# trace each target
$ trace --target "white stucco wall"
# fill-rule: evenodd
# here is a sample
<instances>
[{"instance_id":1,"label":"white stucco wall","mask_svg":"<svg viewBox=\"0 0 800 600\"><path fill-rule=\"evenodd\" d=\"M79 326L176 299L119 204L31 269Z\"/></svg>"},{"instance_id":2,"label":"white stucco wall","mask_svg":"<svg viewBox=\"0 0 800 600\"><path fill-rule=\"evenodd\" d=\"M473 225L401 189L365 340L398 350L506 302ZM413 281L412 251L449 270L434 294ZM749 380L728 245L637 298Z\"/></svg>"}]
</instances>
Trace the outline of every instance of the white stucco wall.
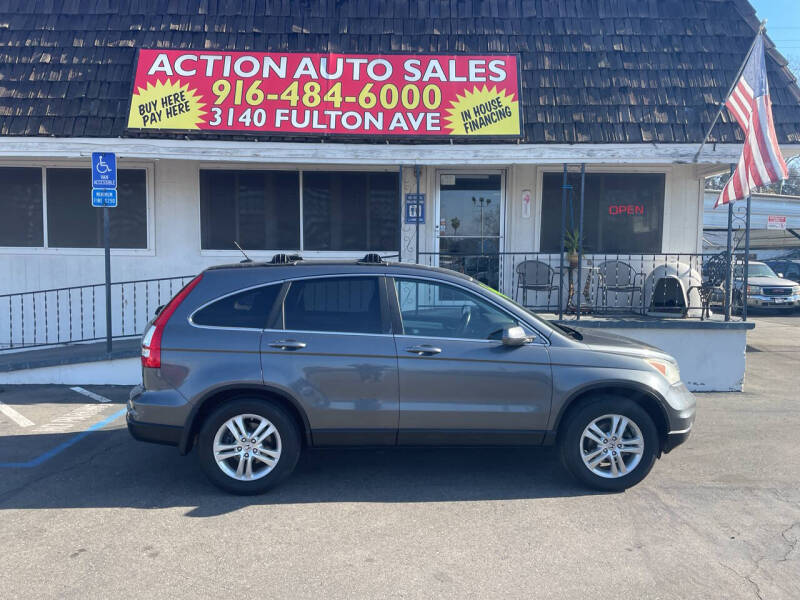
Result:
<instances>
[{"instance_id":1,"label":"white stucco wall","mask_svg":"<svg viewBox=\"0 0 800 600\"><path fill-rule=\"evenodd\" d=\"M253 158L234 157L225 162L210 162L210 157L201 155L203 148L212 148L219 156L225 153L212 144L183 151L179 159L159 157L176 155L153 141L132 159L120 152L119 168L145 168L148 172L148 248L143 250L112 250L112 281L193 275L209 265L239 261L242 255L232 251L201 251L200 242L199 168L295 168L303 161L303 169L370 169L396 172L398 166L388 164L390 156L403 163L403 193L416 192L416 180L407 153L422 156L420 149L398 146L389 155L386 147L374 145L363 148L363 163L353 159L345 145L323 144L316 151L326 159L279 163L274 154L290 157L286 145L271 150L270 156L256 156L269 147L263 144L247 144ZM546 149L531 149L527 158L541 157L541 164L502 163L508 148L498 147L488 156L482 153L487 147L461 148L443 145L427 163L436 165L421 168L420 191L426 194L426 224L420 227L421 251L436 251L436 238L438 177L440 173L498 171L504 175L505 196L503 249L508 252L536 252L539 247L542 172L546 170L559 171L561 167ZM637 154L625 149L602 147L603 164L599 162L597 147L587 171L664 172L666 182L662 252L687 253L701 252L703 170L710 167L673 163L674 156L665 153L662 163L649 163L641 157L654 156L644 149ZM100 283L105 275L102 249L22 249L0 248L0 294ZM744 367L744 334L724 332L705 333L700 344L684 344L682 330L660 332L655 340L653 330L625 330L620 333L659 345L678 356L684 370L684 378L698 389L740 390ZM114 148L123 141L100 140L82 150L63 155L71 158L42 158L38 156L62 156L60 147L52 146L46 155L35 143L27 153L13 156L5 152L0 165L90 168L89 151L100 148ZM129 383L138 376L125 362L114 376L122 379L111 382L100 364L36 370L31 376L61 382ZM403 260L413 260L416 247L414 225L402 225L401 242ZM522 190L531 190L530 218L522 218ZM274 252L247 251L253 259L269 259ZM576 159L584 150L578 146L560 149ZM329 257L361 257L363 252L323 254ZM298 145L292 156L300 156L310 146ZM712 369L705 357L716 356ZM397 218L402 220L403 208L402 204ZM510 280L510 273L505 274L506 285Z\"/></svg>"},{"instance_id":2,"label":"white stucco wall","mask_svg":"<svg viewBox=\"0 0 800 600\"><path fill-rule=\"evenodd\" d=\"M241 256L233 251L200 251L199 169L226 166L220 162L211 164L188 160L121 161L120 167L144 167L148 169L149 181L148 217L149 247L145 250L112 250L112 279L116 281L194 274L210 265L240 260ZM103 282L103 254L101 249L16 249L0 248L0 294ZM588 171L665 172L666 189L663 248L664 252L696 252L701 250L702 179L691 165L591 165ZM510 252L529 252L538 250L541 194L541 176L545 169L558 170L555 166L511 165L491 168L503 172L506 195L504 233L504 249ZM426 194L426 224L420 228L421 251L435 251L436 202L438 176L440 172L480 171L476 166L422 167L420 190ZM402 225L402 251L404 260L413 259L415 248L414 225ZM82 160L36 162L31 160L2 162L6 164L65 166L88 166L88 159ZM404 193L417 191L413 166L402 170ZM531 190L530 218L522 218L522 190ZM269 259L274 252L248 251L252 258ZM254 168L258 164L228 164L232 168ZM362 253L339 253L326 256L359 257ZM337 165L329 168L365 168L361 166ZM388 167L376 167L381 170L396 170Z\"/></svg>"},{"instance_id":3,"label":"white stucco wall","mask_svg":"<svg viewBox=\"0 0 800 600\"><path fill-rule=\"evenodd\" d=\"M148 211L149 247L145 250L112 250L112 281L133 280L196 274L207 266L238 261L243 257L238 252L201 250L200 227L199 172L201 168L258 168L258 165L231 165L211 164L185 160L127 161L123 159L118 162L118 168L143 167L148 169L149 185ZM104 281L104 261L102 249L0 248L0 294L99 283ZM77 167L82 165L81 161L49 161L44 165ZM273 252L247 251L254 260L272 258ZM361 257L365 252L323 253L331 257ZM41 167L43 163L30 161L12 163L7 161L2 163ZM376 167L383 171L396 171L396 168ZM349 168L335 165L325 168L334 169ZM304 256L314 256L314 252L304 252ZM350 169L364 168L353 165Z\"/></svg>"},{"instance_id":4,"label":"white stucco wall","mask_svg":"<svg viewBox=\"0 0 800 600\"><path fill-rule=\"evenodd\" d=\"M702 251L702 183L704 179L693 165L637 165L602 164L587 166L587 172L610 172L665 173L665 185L664 228L661 251L672 253L693 253ZM510 165L500 171L504 174L506 196L504 232L504 249L508 252L535 252L539 250L542 174L546 171L560 172L560 167L553 165L548 166L530 165ZM421 251L435 251L436 202L438 179L441 172L452 173L461 169L465 172L480 172L480 168L472 165L468 167L421 167L420 191L426 194L426 224L420 227ZM414 255L415 225L403 225L404 260ZM408 193L417 191L413 167L406 167L404 171L404 192ZM529 218L523 218L522 205L523 190L531 191L531 209ZM487 167L487 170L496 171L498 167ZM570 165L571 170L576 170L579 165Z\"/></svg>"},{"instance_id":5,"label":"white stucco wall","mask_svg":"<svg viewBox=\"0 0 800 600\"><path fill-rule=\"evenodd\" d=\"M667 329L645 328L603 328L603 332L624 336L644 342L661 349L675 357L679 365L682 379L690 390L707 392L742 391L744 380L746 353L746 329Z\"/></svg>"},{"instance_id":6,"label":"white stucco wall","mask_svg":"<svg viewBox=\"0 0 800 600\"><path fill-rule=\"evenodd\" d=\"M691 165L629 165L609 164L587 166L587 172L665 173L664 229L661 252L678 253L692 253L701 251L702 212L701 207L701 182L703 178L697 175L696 169ZM506 232L506 251L529 252L539 250L542 173L547 172L561 172L560 168L556 166L517 165L508 169L507 185ZM530 218L522 218L522 195L524 190L530 190L532 202ZM570 165L571 172L577 172L580 165Z\"/></svg>"}]
</instances>

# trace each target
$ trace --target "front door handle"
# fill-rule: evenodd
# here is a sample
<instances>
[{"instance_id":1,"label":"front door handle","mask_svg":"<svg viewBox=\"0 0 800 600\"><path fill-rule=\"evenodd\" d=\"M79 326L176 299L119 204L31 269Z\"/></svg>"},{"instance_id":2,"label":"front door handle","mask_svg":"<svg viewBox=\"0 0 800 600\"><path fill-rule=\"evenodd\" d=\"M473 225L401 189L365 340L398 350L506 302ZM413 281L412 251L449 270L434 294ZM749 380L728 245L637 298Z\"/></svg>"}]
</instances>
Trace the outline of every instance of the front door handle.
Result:
<instances>
[{"instance_id":1,"label":"front door handle","mask_svg":"<svg viewBox=\"0 0 800 600\"><path fill-rule=\"evenodd\" d=\"M406 349L406 352L417 354L418 356L429 355L433 355L438 354L442 352L441 348L430 345L424 344L410 347Z\"/></svg>"},{"instance_id":2,"label":"front door handle","mask_svg":"<svg viewBox=\"0 0 800 600\"><path fill-rule=\"evenodd\" d=\"M296 340L288 339L289 340L284 340L273 342L268 345L271 347L276 348L284 350L297 350L305 348L307 344Z\"/></svg>"}]
</instances>

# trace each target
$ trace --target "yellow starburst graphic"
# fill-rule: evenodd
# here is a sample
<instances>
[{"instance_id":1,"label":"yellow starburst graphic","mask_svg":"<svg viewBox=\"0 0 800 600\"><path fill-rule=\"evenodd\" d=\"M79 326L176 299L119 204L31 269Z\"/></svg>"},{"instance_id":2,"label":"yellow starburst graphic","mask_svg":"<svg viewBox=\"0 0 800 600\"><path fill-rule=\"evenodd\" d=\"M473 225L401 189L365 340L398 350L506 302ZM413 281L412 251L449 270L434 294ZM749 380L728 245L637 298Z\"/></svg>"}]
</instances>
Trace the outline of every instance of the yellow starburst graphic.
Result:
<instances>
[{"instance_id":1,"label":"yellow starburst graphic","mask_svg":"<svg viewBox=\"0 0 800 600\"><path fill-rule=\"evenodd\" d=\"M132 97L128 123L128 128L154 129L196 130L203 121L202 116L207 113L202 109L205 105L195 89L189 89L189 83L182 85L179 79L173 82L167 78L166 82L158 81L154 84L148 82L145 88L139 87Z\"/></svg>"},{"instance_id":2,"label":"yellow starburst graphic","mask_svg":"<svg viewBox=\"0 0 800 600\"><path fill-rule=\"evenodd\" d=\"M471 90L465 90L464 95L457 95L456 100L451 102L451 108L447 108L446 125L450 130L451 135L460 135L477 136L520 135L519 106L513 95L507 94L505 89L498 90L496 86L489 89L485 84L482 88L476 87Z\"/></svg>"}]
</instances>

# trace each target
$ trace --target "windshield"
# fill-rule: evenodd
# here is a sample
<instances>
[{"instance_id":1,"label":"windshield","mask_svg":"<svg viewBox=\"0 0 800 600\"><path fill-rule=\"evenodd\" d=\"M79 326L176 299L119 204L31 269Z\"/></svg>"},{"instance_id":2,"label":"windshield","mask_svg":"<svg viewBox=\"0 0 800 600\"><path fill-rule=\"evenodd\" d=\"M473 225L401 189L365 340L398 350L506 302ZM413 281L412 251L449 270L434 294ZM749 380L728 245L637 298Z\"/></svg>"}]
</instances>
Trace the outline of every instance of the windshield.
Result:
<instances>
[{"instance_id":1,"label":"windshield","mask_svg":"<svg viewBox=\"0 0 800 600\"><path fill-rule=\"evenodd\" d=\"M748 278L753 277L778 277L770 267L765 264L759 263L751 263L748 267ZM735 277L739 278L743 278L743 265L737 265L735 269Z\"/></svg>"}]
</instances>

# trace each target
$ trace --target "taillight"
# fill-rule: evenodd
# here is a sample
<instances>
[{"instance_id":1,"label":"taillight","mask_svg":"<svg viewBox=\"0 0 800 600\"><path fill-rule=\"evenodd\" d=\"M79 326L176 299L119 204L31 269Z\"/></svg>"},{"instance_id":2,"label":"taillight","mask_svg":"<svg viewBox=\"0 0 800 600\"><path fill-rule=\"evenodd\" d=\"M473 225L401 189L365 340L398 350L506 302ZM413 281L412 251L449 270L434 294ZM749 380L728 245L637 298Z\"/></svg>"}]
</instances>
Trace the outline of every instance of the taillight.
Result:
<instances>
[{"instance_id":1,"label":"taillight","mask_svg":"<svg viewBox=\"0 0 800 600\"><path fill-rule=\"evenodd\" d=\"M147 330L142 340L141 356L141 360L143 367L154 368L160 368L161 364L161 342L164 329L169 319L181 303L202 278L202 274L196 277L191 281L175 296L169 302L159 313L152 325Z\"/></svg>"}]
</instances>

